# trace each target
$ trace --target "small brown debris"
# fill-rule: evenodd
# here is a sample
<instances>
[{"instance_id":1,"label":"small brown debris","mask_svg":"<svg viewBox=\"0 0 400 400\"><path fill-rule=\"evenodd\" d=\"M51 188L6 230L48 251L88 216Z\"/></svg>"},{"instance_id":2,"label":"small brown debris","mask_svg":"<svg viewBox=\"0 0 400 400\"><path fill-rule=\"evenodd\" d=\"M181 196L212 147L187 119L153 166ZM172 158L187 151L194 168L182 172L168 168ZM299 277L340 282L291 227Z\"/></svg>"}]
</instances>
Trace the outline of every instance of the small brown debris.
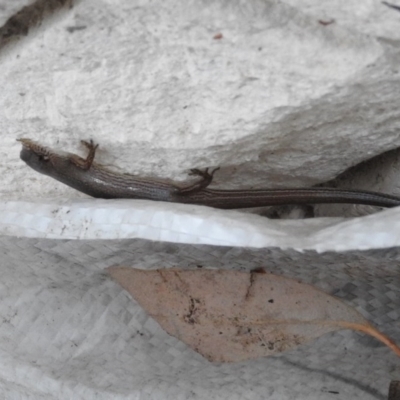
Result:
<instances>
[{"instance_id":1,"label":"small brown debris","mask_svg":"<svg viewBox=\"0 0 400 400\"><path fill-rule=\"evenodd\" d=\"M324 25L322 26L327 26L334 23L336 21L333 19L329 20L318 20L319 24Z\"/></svg>"}]
</instances>

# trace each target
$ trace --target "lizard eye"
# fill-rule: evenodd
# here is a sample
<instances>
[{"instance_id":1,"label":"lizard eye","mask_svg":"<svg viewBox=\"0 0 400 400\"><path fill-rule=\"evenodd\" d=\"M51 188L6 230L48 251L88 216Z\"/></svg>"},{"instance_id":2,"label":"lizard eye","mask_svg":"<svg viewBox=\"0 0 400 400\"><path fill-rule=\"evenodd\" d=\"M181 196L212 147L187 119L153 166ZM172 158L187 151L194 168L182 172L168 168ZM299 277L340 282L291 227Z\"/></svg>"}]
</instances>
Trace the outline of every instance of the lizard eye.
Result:
<instances>
[{"instance_id":1,"label":"lizard eye","mask_svg":"<svg viewBox=\"0 0 400 400\"><path fill-rule=\"evenodd\" d=\"M43 162L49 161L49 156L45 155L39 155L38 157L39 161L45 161Z\"/></svg>"}]
</instances>

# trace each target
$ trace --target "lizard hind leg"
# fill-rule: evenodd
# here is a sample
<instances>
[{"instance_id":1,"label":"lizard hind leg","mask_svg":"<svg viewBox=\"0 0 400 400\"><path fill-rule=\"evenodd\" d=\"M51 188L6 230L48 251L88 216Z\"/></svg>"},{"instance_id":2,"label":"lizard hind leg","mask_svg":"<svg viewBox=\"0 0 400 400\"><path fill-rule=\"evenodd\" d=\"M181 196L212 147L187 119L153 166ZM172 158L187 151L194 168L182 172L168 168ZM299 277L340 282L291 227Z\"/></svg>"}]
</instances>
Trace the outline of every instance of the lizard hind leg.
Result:
<instances>
[{"instance_id":1,"label":"lizard hind leg","mask_svg":"<svg viewBox=\"0 0 400 400\"><path fill-rule=\"evenodd\" d=\"M194 176L199 176L201 179L198 181L185 187L178 189L178 194L189 194L197 192L207 187L211 184L215 172L221 168L219 166L213 170L209 172L209 168L202 170L195 168L196 169L191 169L189 175Z\"/></svg>"}]
</instances>

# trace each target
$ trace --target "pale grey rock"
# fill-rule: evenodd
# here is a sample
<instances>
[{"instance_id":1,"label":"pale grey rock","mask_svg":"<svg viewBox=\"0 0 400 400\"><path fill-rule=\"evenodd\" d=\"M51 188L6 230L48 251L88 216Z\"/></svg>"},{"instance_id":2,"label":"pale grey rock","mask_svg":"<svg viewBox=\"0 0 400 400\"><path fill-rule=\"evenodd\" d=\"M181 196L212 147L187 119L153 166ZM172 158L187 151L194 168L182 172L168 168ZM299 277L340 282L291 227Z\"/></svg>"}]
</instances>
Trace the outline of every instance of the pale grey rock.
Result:
<instances>
[{"instance_id":1,"label":"pale grey rock","mask_svg":"<svg viewBox=\"0 0 400 400\"><path fill-rule=\"evenodd\" d=\"M192 167L223 166L214 183L224 187L263 186L275 187L309 185L331 179L346 168L400 144L398 103L400 84L398 72L398 50L388 28L396 24L397 13L382 4L339 2L322 12L322 4L309 2L291 4L272 1L233 2L225 1L172 1L163 3L96 1L80 1L54 23L34 31L26 46L22 41L2 62L0 109L0 130L2 138L2 197L7 198L62 196L77 197L77 193L27 169L18 158L19 146L13 139L27 136L58 148L76 151L79 139L91 137L101 144L98 161L120 167L123 171L185 179L185 170ZM335 22L329 25L321 25L331 14ZM222 33L222 39L213 38Z\"/></svg>"}]
</instances>

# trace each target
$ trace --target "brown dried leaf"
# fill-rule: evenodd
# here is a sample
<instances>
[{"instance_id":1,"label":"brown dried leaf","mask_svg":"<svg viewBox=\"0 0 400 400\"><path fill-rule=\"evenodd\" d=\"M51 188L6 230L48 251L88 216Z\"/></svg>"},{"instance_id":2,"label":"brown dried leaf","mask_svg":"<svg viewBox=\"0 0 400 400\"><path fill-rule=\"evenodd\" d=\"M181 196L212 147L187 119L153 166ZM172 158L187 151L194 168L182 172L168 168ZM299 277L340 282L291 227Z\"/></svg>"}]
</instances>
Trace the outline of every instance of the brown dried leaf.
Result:
<instances>
[{"instance_id":1,"label":"brown dried leaf","mask_svg":"<svg viewBox=\"0 0 400 400\"><path fill-rule=\"evenodd\" d=\"M221 270L196 270L164 269L148 271L122 267L110 267L109 271L113 279L129 292L152 317L171 335L177 337L209 360L215 362L236 362L269 355L290 349L332 331L344 329L351 329L364 332L376 338L384 343L400 356L400 348L369 324L357 311L331 296L309 285L300 283L295 280L259 271L250 273Z\"/></svg>"}]
</instances>

